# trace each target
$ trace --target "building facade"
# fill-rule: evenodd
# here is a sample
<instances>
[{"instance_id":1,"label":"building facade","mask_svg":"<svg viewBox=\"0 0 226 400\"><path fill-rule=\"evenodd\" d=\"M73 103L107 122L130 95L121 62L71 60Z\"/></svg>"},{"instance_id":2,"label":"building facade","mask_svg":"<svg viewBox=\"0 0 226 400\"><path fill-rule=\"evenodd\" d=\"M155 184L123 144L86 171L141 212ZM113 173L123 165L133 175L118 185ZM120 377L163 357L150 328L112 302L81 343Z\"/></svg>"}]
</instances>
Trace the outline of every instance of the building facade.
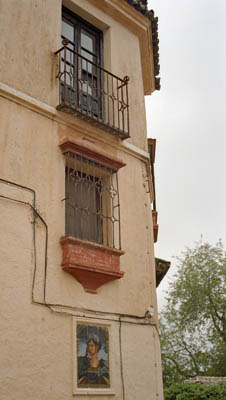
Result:
<instances>
[{"instance_id":1,"label":"building facade","mask_svg":"<svg viewBox=\"0 0 226 400\"><path fill-rule=\"evenodd\" d=\"M0 181L1 315L0 400L69 400L74 396L79 399L106 399L113 398L118 400L163 399L160 349L157 313L154 243L157 239L157 220L153 186L153 141L147 141L144 97L159 88L157 21L152 11L147 11L147 1L117 0L0 0L1 59L0 64Z\"/></svg>"}]
</instances>

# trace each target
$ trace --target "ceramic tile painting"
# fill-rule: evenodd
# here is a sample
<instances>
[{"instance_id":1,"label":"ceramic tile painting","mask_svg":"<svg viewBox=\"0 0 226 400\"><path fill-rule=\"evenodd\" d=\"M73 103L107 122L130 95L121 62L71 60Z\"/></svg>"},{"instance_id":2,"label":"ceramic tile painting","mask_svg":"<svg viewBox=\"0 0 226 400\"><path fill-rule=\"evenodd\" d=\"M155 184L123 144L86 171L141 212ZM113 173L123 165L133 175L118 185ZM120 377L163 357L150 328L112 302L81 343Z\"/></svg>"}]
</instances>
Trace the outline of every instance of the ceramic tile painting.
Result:
<instances>
[{"instance_id":1,"label":"ceramic tile painting","mask_svg":"<svg viewBox=\"0 0 226 400\"><path fill-rule=\"evenodd\" d=\"M76 353L77 359L77 388L96 388L98 389L103 388L110 388L109 358L109 334L108 327L102 326L84 324L77 324L76 333L76 337L77 349Z\"/></svg>"}]
</instances>

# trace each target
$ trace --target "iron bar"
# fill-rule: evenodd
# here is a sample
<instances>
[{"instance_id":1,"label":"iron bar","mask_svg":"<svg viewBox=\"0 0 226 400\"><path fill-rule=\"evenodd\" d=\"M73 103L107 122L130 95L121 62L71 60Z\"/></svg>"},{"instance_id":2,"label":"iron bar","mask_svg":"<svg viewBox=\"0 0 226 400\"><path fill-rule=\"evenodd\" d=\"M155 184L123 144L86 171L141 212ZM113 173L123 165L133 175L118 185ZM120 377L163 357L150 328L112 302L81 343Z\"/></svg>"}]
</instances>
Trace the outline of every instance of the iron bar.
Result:
<instances>
[{"instance_id":1,"label":"iron bar","mask_svg":"<svg viewBox=\"0 0 226 400\"><path fill-rule=\"evenodd\" d=\"M109 167L104 166L95 161L90 160L82 156L69 152L66 153L66 175L65 179L66 185L66 234L80 239L87 240L108 246L114 248L120 248L120 219L118 191L117 171Z\"/></svg>"},{"instance_id":2,"label":"iron bar","mask_svg":"<svg viewBox=\"0 0 226 400\"><path fill-rule=\"evenodd\" d=\"M110 115L109 100L109 96L107 96L107 105L108 113L107 111L108 115L107 122L109 125L110 121ZM109 75L107 75L107 93L109 93Z\"/></svg>"},{"instance_id":3,"label":"iron bar","mask_svg":"<svg viewBox=\"0 0 226 400\"><path fill-rule=\"evenodd\" d=\"M117 201L118 209L117 207L118 213L118 223L119 227L118 225L119 236L119 240L118 247L120 251L121 249L121 232L120 217L120 203L119 190L117 190ZM116 183L118 189L118 176L116 173Z\"/></svg>"},{"instance_id":4,"label":"iron bar","mask_svg":"<svg viewBox=\"0 0 226 400\"><path fill-rule=\"evenodd\" d=\"M101 123L103 130L106 126L106 130L124 139L129 137L129 122L128 83L129 79L127 76L122 79L103 68L99 65L78 53L69 47L69 42L64 39L63 42L64 46L54 53L59 56L59 70L57 76L60 88L59 93L59 103L57 109L78 115L83 119L86 119L95 125L100 126Z\"/></svg>"},{"instance_id":5,"label":"iron bar","mask_svg":"<svg viewBox=\"0 0 226 400\"><path fill-rule=\"evenodd\" d=\"M118 116L118 126L120 130L120 110L119 101L119 97L118 82L118 78L117 81L117 102Z\"/></svg>"}]
</instances>

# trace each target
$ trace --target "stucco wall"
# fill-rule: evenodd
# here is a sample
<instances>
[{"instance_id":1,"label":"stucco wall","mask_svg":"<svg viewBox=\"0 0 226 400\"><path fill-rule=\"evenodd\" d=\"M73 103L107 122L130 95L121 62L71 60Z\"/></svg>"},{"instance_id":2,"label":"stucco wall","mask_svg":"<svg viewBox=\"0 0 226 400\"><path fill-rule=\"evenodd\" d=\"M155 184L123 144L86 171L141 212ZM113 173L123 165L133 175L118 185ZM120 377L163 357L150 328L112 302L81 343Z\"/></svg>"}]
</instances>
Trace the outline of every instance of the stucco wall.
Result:
<instances>
[{"instance_id":1,"label":"stucco wall","mask_svg":"<svg viewBox=\"0 0 226 400\"><path fill-rule=\"evenodd\" d=\"M78 132L62 125L9 100L1 99L1 108L4 116L1 121L1 155L1 177L36 190L37 208L49 227L46 297L47 302L86 308L99 311L143 315L150 304L155 304L156 300L155 287L151 214L145 187L145 175L144 162L128 153L120 151L116 153L128 164L119 172L119 186L121 201L121 217L122 247L126 254L121 257L121 269L125 271L125 275L121 280L101 286L97 296L84 292L83 288L73 277L62 271L60 266L62 254L59 239L64 233L64 185L64 159L58 147L59 137L64 133L79 136ZM34 266L34 254L31 210L23 205L1 199L1 248L4 248L1 261L3 297L1 335L3 346L3 357L4 361L1 365L2 393L5 399L13 399L16 390L18 400L27 396L31 399L71 399L72 378L71 374L72 362L72 318L53 314L41 306L31 305L31 295ZM127 398L138 399L143 390L144 396L150 391L150 399L160 392L161 382L158 338L155 326L147 326L143 327L122 323L122 354L124 365ZM36 226L37 258L37 268L34 295L36 301L43 301L44 279L44 262L45 230L40 221ZM122 399L122 388L118 365L119 361L118 322L112 322L115 341L113 354L116 355L112 370L116 398ZM1 184L1 194L33 204L31 195L23 194L20 189L12 189L6 185ZM101 144L103 148L108 151L108 147Z\"/></svg>"},{"instance_id":2,"label":"stucco wall","mask_svg":"<svg viewBox=\"0 0 226 400\"><path fill-rule=\"evenodd\" d=\"M1 250L0 289L2 294L0 327L1 333L0 396L2 400L25 399L67 400L72 398L73 345L72 334L72 315L65 315L71 306L81 310L70 313L81 318L95 315L82 310L87 309L100 312L104 320L115 314L110 322L112 335L111 348L112 365L111 372L115 399L126 400L148 398L153 399L162 398L159 341L157 330L157 313L155 283L155 272L151 210L146 185L145 157L142 152L131 150L118 140L96 128L92 128L86 123L55 111L57 100L57 85L53 78L52 53L60 44L61 1L55 0L0 1L0 23L3 57L0 63L0 83L7 84L9 88L4 92L0 86L0 178L31 188L36 192L36 208L48 227L48 258L45 266L45 226L40 219L36 218L35 229L36 250L34 247L34 220L32 211L33 193L0 181L0 195L20 201L15 201L0 197L0 246ZM97 295L86 293L81 285L61 268L62 250L59 241L65 232L65 204L62 200L65 196L65 161L59 147L60 139L65 136L93 140L100 149L121 159L127 164L119 172L119 182L121 217L122 249L126 252L121 258L121 270L126 272L122 279L99 287ZM130 75L131 115L131 143L142 149L146 149L146 130L141 68L139 60L139 40L132 32L89 4L88 11L101 21L102 27L111 26L106 39L111 44L109 60L113 71L121 76ZM121 357L119 334L120 323L116 313L143 316L150 305L154 306L156 315L145 325L139 325L135 319L121 321ZM32 299L42 304L44 300L44 286L47 303L64 305L53 312L44 305L33 304ZM12 93L12 88L46 103L36 107L27 96L23 101L20 92ZM89 1L75 2L86 11ZM123 365L124 399L123 392L121 365ZM9 26L14 26L13 33L9 36ZM48 109L45 104L53 107Z\"/></svg>"},{"instance_id":3,"label":"stucco wall","mask_svg":"<svg viewBox=\"0 0 226 400\"><path fill-rule=\"evenodd\" d=\"M56 71L53 53L61 47L61 0L23 0L19 2L16 0L0 1L1 62L0 67L0 81L52 106L56 106L58 102L58 81L55 77ZM146 150L146 121L144 103L142 73L141 69L139 41L138 37L112 17L95 7L86 0L68 3L77 4L71 9L82 14L83 18L90 19L90 15L95 15L94 23L104 31L104 62L107 69L122 78L127 75L130 77L129 90L130 116L131 137L130 142ZM9 27L13 28L9 34Z\"/></svg>"},{"instance_id":4,"label":"stucco wall","mask_svg":"<svg viewBox=\"0 0 226 400\"><path fill-rule=\"evenodd\" d=\"M5 133L0 138L1 148L3 152L1 159L1 177L35 189L37 198L37 207L49 226L49 240L48 285L47 296L57 303L72 304L76 302L87 305L92 302L93 307L105 311L111 309L115 312L138 314L142 315L152 301L151 282L154 282L154 273L152 223L149 199L145 182L146 174L144 162L124 152L114 149L113 153L120 157L127 165L118 172L121 209L121 225L122 245L125 255L121 256L121 268L125 273L125 278L101 287L99 291L100 296L85 293L81 285L58 267L61 260L62 252L59 241L60 237L64 235L65 230L64 225L65 205L62 200L65 196L65 160L58 146L61 136L84 137L81 133L77 131L44 117L10 101L1 99L1 108L3 117L1 121L1 131ZM137 297L142 290L143 295L138 302L127 301L132 297ZM107 152L112 152L111 146L103 144L99 146ZM110 290L113 300L108 296ZM9 113L12 117L8 118Z\"/></svg>"},{"instance_id":5,"label":"stucco wall","mask_svg":"<svg viewBox=\"0 0 226 400\"><path fill-rule=\"evenodd\" d=\"M52 57L52 53L57 50L60 43L61 19L61 2L57 0L49 0L45 1L33 0L22 0L19 2L15 0L0 0L0 21L1 43L1 54L0 73L1 81L48 104L55 105L56 103L57 89L53 78Z\"/></svg>"}]
</instances>

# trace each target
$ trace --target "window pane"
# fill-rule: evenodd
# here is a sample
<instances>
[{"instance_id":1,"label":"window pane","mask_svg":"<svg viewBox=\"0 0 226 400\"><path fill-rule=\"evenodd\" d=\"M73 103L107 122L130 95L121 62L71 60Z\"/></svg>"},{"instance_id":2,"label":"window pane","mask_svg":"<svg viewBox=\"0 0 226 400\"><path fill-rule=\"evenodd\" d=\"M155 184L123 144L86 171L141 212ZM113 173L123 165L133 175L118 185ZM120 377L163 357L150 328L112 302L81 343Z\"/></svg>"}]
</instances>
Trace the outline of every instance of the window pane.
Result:
<instances>
[{"instance_id":1,"label":"window pane","mask_svg":"<svg viewBox=\"0 0 226 400\"><path fill-rule=\"evenodd\" d=\"M86 84L88 83L84 83L83 82L82 87L83 92L88 93L86 94L92 95L92 88L88 85Z\"/></svg>"},{"instance_id":2,"label":"window pane","mask_svg":"<svg viewBox=\"0 0 226 400\"><path fill-rule=\"evenodd\" d=\"M75 57L74 53L72 52L73 50L74 52L74 47L73 45L69 43L67 46L66 52L66 60L69 64L74 65L75 61L74 57ZM63 58L62 56L62 61L64 61L64 59L65 53L63 52L62 51ZM67 49L70 48L72 50L72 51L69 50Z\"/></svg>"},{"instance_id":3,"label":"window pane","mask_svg":"<svg viewBox=\"0 0 226 400\"><path fill-rule=\"evenodd\" d=\"M102 102L101 83L102 81L101 70L95 65L100 63L100 49L101 33L93 27L88 25L70 13L63 9L62 34L62 39L68 39L69 43L66 50L63 49L61 53L61 78L62 93L61 98L71 105L69 106L77 107L85 113L88 113L95 117L102 118ZM66 84L66 88L62 87Z\"/></svg>"},{"instance_id":4,"label":"window pane","mask_svg":"<svg viewBox=\"0 0 226 400\"><path fill-rule=\"evenodd\" d=\"M67 22L63 20L62 23L62 35L69 40L73 42L74 40L74 27Z\"/></svg>"},{"instance_id":5,"label":"window pane","mask_svg":"<svg viewBox=\"0 0 226 400\"><path fill-rule=\"evenodd\" d=\"M90 52L94 52L94 38L89 35L86 31L82 30L81 33L81 47L82 47L90 51Z\"/></svg>"},{"instance_id":6,"label":"window pane","mask_svg":"<svg viewBox=\"0 0 226 400\"><path fill-rule=\"evenodd\" d=\"M90 61L95 62L94 55L93 55L89 53L84 50L81 50L81 55Z\"/></svg>"},{"instance_id":7,"label":"window pane","mask_svg":"<svg viewBox=\"0 0 226 400\"><path fill-rule=\"evenodd\" d=\"M73 86L73 81L74 69L73 65L65 64L63 58L61 61L61 68L62 74L61 79L62 83L63 81L64 83L66 78L66 84L72 86Z\"/></svg>"},{"instance_id":8,"label":"window pane","mask_svg":"<svg viewBox=\"0 0 226 400\"><path fill-rule=\"evenodd\" d=\"M68 50L66 52L66 59L69 63L74 64L74 53ZM69 43L67 46L69 48L73 51L74 51L74 45L73 45Z\"/></svg>"},{"instance_id":9,"label":"window pane","mask_svg":"<svg viewBox=\"0 0 226 400\"><path fill-rule=\"evenodd\" d=\"M67 159L66 176L66 234L72 236L100 243L102 243L107 246L120 248L119 225L119 210L118 187L118 182L116 176L115 171L96 162L89 160L84 157L68 152L66 155ZM88 108L92 100L90 96L85 100Z\"/></svg>"},{"instance_id":10,"label":"window pane","mask_svg":"<svg viewBox=\"0 0 226 400\"><path fill-rule=\"evenodd\" d=\"M95 56L88 53L84 50L81 50L81 55L87 59L88 60L90 61L82 60L82 69L89 72L89 73L93 73L93 64L92 64L88 61L95 62L96 62L96 58Z\"/></svg>"},{"instance_id":11,"label":"window pane","mask_svg":"<svg viewBox=\"0 0 226 400\"><path fill-rule=\"evenodd\" d=\"M91 176L87 176L77 171L69 170L69 180L67 180L67 190L69 195L69 199L66 210L66 233L73 236L96 242L102 242L101 221L101 216L99 215L100 205L100 193L97 187L97 180Z\"/></svg>"}]
</instances>

